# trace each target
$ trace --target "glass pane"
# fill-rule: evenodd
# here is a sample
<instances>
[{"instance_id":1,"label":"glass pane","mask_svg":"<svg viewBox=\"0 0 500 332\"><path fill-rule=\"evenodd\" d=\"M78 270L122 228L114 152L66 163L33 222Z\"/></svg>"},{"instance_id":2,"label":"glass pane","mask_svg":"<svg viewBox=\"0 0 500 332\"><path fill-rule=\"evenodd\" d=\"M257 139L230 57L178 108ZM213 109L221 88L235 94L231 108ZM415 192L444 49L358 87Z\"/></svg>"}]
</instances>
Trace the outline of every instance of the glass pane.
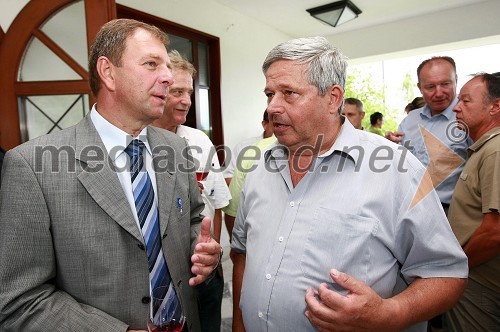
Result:
<instances>
[{"instance_id":1,"label":"glass pane","mask_svg":"<svg viewBox=\"0 0 500 332\"><path fill-rule=\"evenodd\" d=\"M340 17L341 14L342 16L342 9L339 9L331 11L314 15L314 17L318 18L318 19L327 23L333 26L336 26Z\"/></svg>"},{"instance_id":2,"label":"glass pane","mask_svg":"<svg viewBox=\"0 0 500 332\"><path fill-rule=\"evenodd\" d=\"M209 60L208 45L207 45L203 43L199 43L198 45L199 67L198 78L199 76L199 82L200 86L209 87L209 78L210 80L209 73Z\"/></svg>"},{"instance_id":3,"label":"glass pane","mask_svg":"<svg viewBox=\"0 0 500 332\"><path fill-rule=\"evenodd\" d=\"M203 131L210 137L212 137L211 132L212 128L211 127L210 106L209 95L209 90L204 88L200 88L200 92L199 111L197 124L199 129Z\"/></svg>"},{"instance_id":4,"label":"glass pane","mask_svg":"<svg viewBox=\"0 0 500 332\"><path fill-rule=\"evenodd\" d=\"M19 97L19 104L22 139L24 141L52 132L60 130L74 125L83 118L89 109L89 102L88 95L50 95L48 96L25 96Z\"/></svg>"},{"instance_id":5,"label":"glass pane","mask_svg":"<svg viewBox=\"0 0 500 332\"><path fill-rule=\"evenodd\" d=\"M86 31L85 10L83 1L76 1L75 3L67 6L52 17L41 27L41 30L48 36L84 68L88 68L88 56Z\"/></svg>"},{"instance_id":6,"label":"glass pane","mask_svg":"<svg viewBox=\"0 0 500 332\"><path fill-rule=\"evenodd\" d=\"M192 43L191 40L181 37L176 36L171 34L169 34L170 41L170 45L166 47L169 50L176 50L184 57L189 61L192 63L193 61L192 47Z\"/></svg>"},{"instance_id":7,"label":"glass pane","mask_svg":"<svg viewBox=\"0 0 500 332\"><path fill-rule=\"evenodd\" d=\"M18 81L41 81L64 80L79 80L83 79L54 53L36 38L33 38L27 47L27 51L22 61L18 77Z\"/></svg>"}]
</instances>

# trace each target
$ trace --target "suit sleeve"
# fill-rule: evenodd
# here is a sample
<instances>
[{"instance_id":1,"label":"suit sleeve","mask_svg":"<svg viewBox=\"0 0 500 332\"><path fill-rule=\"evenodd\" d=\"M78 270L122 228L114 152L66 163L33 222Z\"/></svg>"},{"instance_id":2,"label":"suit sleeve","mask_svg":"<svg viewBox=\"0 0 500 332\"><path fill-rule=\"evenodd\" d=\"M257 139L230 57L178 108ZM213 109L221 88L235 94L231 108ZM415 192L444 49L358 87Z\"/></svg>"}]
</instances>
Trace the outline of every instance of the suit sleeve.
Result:
<instances>
[{"instance_id":1,"label":"suit sleeve","mask_svg":"<svg viewBox=\"0 0 500 332\"><path fill-rule=\"evenodd\" d=\"M93 307L77 302L73 297L57 288L54 284L57 269L55 252L52 240L50 211L46 203L43 191L33 170L28 163L18 151L12 150L6 153L0 198L0 331L54 331L58 330L79 331L125 331L128 326L124 323Z\"/></svg>"},{"instance_id":2,"label":"suit sleeve","mask_svg":"<svg viewBox=\"0 0 500 332\"><path fill-rule=\"evenodd\" d=\"M203 211L205 206L203 201L197 181L194 169L191 167L194 163L193 157L189 154L187 154L185 160L184 170L188 170L186 175L188 178L189 187L190 207L191 235L191 255L194 254L194 248L197 242L197 239L201 229L201 222L204 216L201 214ZM185 142L184 152L188 150L188 145L186 141Z\"/></svg>"}]
</instances>

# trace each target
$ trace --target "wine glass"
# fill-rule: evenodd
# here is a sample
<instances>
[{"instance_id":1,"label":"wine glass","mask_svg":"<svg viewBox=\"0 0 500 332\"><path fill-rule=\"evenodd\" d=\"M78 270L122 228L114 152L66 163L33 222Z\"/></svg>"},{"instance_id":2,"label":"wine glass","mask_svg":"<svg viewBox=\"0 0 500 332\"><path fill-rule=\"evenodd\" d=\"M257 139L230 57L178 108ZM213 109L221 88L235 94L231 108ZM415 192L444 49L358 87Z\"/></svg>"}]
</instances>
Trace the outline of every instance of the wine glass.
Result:
<instances>
[{"instance_id":1,"label":"wine glass","mask_svg":"<svg viewBox=\"0 0 500 332\"><path fill-rule=\"evenodd\" d=\"M148 320L148 331L151 332L167 331L178 332L182 331L186 318L183 313L181 305L178 299L172 284L169 286L164 286L156 288L153 292L150 311L150 316ZM159 294L164 294L164 296L158 295Z\"/></svg>"},{"instance_id":2,"label":"wine glass","mask_svg":"<svg viewBox=\"0 0 500 332\"><path fill-rule=\"evenodd\" d=\"M207 177L209 172L203 168L201 167L196 170L196 178L198 182L204 181L206 177Z\"/></svg>"}]
</instances>

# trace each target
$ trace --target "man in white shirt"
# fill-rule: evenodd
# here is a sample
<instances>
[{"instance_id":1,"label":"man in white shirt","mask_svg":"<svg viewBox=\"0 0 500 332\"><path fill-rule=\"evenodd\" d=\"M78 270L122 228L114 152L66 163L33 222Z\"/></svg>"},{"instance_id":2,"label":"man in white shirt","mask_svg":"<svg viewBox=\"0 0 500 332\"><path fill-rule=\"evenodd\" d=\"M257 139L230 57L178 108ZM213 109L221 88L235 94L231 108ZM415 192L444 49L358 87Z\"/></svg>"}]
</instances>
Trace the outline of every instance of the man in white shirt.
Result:
<instances>
[{"instance_id":1,"label":"man in white shirt","mask_svg":"<svg viewBox=\"0 0 500 332\"><path fill-rule=\"evenodd\" d=\"M169 56L171 61L174 83L170 86L163 116L153 122L153 125L169 130L186 139L197 168L198 173L209 173L203 178L198 178L203 200L205 204L205 208L202 214L209 216L213 222L213 234L216 241L220 243L222 216L221 208L229 204L230 197L229 190L221 173L219 162L213 144L206 134L200 130L182 125L186 122L186 117L191 105L191 96L193 92L193 78L196 73L194 66L185 59L176 51L170 51ZM220 331L222 294L224 285L222 271L219 269L213 278L198 286L200 319L202 331Z\"/></svg>"}]
</instances>

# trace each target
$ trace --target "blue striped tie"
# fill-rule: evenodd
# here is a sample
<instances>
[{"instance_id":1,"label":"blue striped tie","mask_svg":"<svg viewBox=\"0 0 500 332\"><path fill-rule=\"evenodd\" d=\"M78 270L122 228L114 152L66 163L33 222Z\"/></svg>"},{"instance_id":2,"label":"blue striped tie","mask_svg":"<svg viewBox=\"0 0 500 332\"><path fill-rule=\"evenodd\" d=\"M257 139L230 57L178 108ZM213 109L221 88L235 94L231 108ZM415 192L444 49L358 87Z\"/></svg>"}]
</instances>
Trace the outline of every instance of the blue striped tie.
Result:
<instances>
[{"instance_id":1,"label":"blue striped tie","mask_svg":"<svg viewBox=\"0 0 500 332\"><path fill-rule=\"evenodd\" d=\"M179 301L172 284L171 278L166 261L163 254L159 225L157 202L154 197L154 192L151 180L147 172L144 163L143 152L145 145L141 140L133 139L125 150L131 160L130 170L131 176L132 186L136 209L142 233L146 246L146 250L149 263L149 276L151 284L152 297L158 299L163 298L167 292L167 287L163 287L163 292L157 287L166 286L170 286L174 292L170 292L171 301ZM153 306L153 316L158 308L159 304ZM178 308L178 305L173 306Z\"/></svg>"}]
</instances>

